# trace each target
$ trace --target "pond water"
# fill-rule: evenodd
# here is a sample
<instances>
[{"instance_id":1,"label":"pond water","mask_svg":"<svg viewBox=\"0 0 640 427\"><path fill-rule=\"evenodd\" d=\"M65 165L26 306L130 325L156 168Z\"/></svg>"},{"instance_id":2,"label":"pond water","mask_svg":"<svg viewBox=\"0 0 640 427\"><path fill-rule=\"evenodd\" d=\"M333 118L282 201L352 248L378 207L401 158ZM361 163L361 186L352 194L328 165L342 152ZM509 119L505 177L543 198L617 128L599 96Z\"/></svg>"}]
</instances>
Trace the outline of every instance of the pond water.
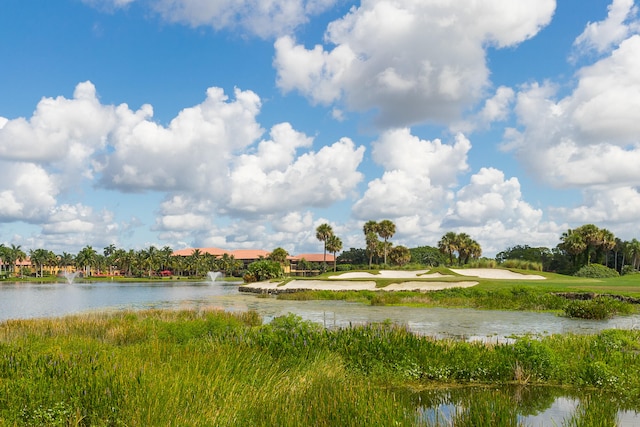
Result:
<instances>
[{"instance_id":1,"label":"pond water","mask_svg":"<svg viewBox=\"0 0 640 427\"><path fill-rule=\"evenodd\" d=\"M114 310L164 308L168 309L213 307L231 311L242 311L253 310L259 313L266 322L277 316L293 313L305 319L320 323L327 327L340 327L388 320L401 324L418 333L440 338L453 337L467 340L508 341L509 337L530 334L593 333L605 329L640 329L640 315L598 321L570 319L547 313L460 309L376 306L340 301L288 301L237 292L238 284L223 281L209 282L182 282L178 281L126 283L107 282L38 284L30 283L0 283L0 320L23 318L54 317L100 310Z\"/></svg>"},{"instance_id":2,"label":"pond water","mask_svg":"<svg viewBox=\"0 0 640 427\"><path fill-rule=\"evenodd\" d=\"M255 310L267 322L277 316L293 313L305 319L320 323L327 327L338 327L390 320L421 334L441 338L449 337L494 342L508 342L513 337L527 334L594 333L604 329L640 329L640 316L621 317L603 321L569 319L547 313L431 308L372 306L341 301L289 301L238 292L238 284L221 281L196 283L192 282L168 281L152 283L147 282L133 283L108 282L39 284L29 283L0 283L0 320L63 316L96 311L142 309L218 308L229 311ZM617 406L613 400L603 408L592 402L603 402L602 397L585 395L569 395L566 389L559 392L549 389L513 389L501 387L496 389L474 391L467 388L418 394L413 396L419 419L436 425L452 425L466 416L465 411L484 399L492 409L500 402L506 402L502 416L510 420L506 425L580 425L580 417L590 417L592 413L608 418L601 425L640 426L640 416L636 410Z\"/></svg>"}]
</instances>

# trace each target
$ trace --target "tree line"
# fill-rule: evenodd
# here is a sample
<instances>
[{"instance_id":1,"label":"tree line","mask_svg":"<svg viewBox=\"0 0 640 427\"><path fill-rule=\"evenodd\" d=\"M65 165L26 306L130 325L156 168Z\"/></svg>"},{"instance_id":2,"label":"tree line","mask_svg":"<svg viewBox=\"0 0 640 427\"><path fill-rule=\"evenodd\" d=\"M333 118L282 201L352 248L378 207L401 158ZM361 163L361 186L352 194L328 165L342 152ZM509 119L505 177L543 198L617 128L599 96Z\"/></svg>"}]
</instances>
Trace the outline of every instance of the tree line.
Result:
<instances>
[{"instance_id":1,"label":"tree line","mask_svg":"<svg viewBox=\"0 0 640 427\"><path fill-rule=\"evenodd\" d=\"M82 272L86 277L94 273L102 275L113 275L116 270L124 275L134 277L151 277L163 271L169 271L173 274L183 276L200 276L209 271L221 271L227 275L234 276L240 275L244 268L244 263L232 255L224 254L220 257L196 249L188 256L173 256L173 249L168 246L161 248L153 246L139 250L128 250L116 248L115 245L109 245L100 253L91 246L86 246L75 255L65 252L58 254L46 249L36 249L28 251L28 255L19 245L6 246L0 243L0 275L6 276L14 274L16 264L29 258L33 273L29 267L18 267L18 275L33 274L43 277L45 267L51 269L56 268L63 271L73 270Z\"/></svg>"}]
</instances>

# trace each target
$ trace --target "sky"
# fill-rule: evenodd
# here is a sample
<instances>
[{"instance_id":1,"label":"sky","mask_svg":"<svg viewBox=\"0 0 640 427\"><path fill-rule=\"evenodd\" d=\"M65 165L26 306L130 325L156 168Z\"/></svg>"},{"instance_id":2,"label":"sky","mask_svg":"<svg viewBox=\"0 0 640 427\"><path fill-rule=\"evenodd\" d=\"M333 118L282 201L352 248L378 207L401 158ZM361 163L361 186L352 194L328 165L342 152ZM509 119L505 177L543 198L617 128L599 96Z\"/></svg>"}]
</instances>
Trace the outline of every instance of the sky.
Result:
<instances>
[{"instance_id":1,"label":"sky","mask_svg":"<svg viewBox=\"0 0 640 427\"><path fill-rule=\"evenodd\" d=\"M434 246L446 231L467 232L490 257L513 245L556 247L563 231L591 222L625 240L640 236L640 17L634 0L360 0L29 0L3 0L0 6L0 244L73 253L88 245L99 251L108 245L137 250L151 246L271 249L282 246L291 254L323 251L314 229L328 222L347 248L364 248L363 223L388 219L396 223L395 245Z\"/></svg>"}]
</instances>

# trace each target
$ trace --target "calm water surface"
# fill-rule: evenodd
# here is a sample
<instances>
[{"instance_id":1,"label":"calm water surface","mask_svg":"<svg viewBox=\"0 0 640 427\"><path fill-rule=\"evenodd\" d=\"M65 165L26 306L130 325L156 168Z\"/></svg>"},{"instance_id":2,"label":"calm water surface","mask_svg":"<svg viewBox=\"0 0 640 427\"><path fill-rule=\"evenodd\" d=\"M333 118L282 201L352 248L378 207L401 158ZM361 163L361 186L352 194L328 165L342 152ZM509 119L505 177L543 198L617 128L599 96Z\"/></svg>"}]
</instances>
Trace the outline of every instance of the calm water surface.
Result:
<instances>
[{"instance_id":1,"label":"calm water surface","mask_svg":"<svg viewBox=\"0 0 640 427\"><path fill-rule=\"evenodd\" d=\"M623 317L605 321L594 321L569 319L546 313L430 308L373 306L339 301L282 301L271 297L265 298L252 294L244 294L237 291L237 284L220 281L196 283L175 281L156 283L137 283L101 282L65 284L0 283L0 320L51 317L99 311L142 309L218 308L230 311L256 310L266 322L278 316L292 313L330 328L389 320L404 325L419 333L440 338L449 337L496 342L510 341L510 337L527 334L594 333L603 329L640 329L640 316ZM518 423L534 426L561 425L572 416L580 405L580 399L573 396L556 396L549 397L546 403L538 406L541 410L518 415ZM456 410L468 406L458 400L441 397L423 407L417 402L422 418L443 417L448 421ZM640 425L640 417L635 410L628 411L614 408L608 425L631 426ZM533 395L541 396L539 391Z\"/></svg>"},{"instance_id":2,"label":"calm water surface","mask_svg":"<svg viewBox=\"0 0 640 427\"><path fill-rule=\"evenodd\" d=\"M0 283L0 320L24 318L54 317L93 311L162 308L170 309L214 307L230 311L256 310L266 322L283 314L292 313L330 327L336 327L390 320L407 326L418 333L439 337L460 337L470 340L479 339L500 341L514 335L568 333L592 333L609 328L634 329L640 328L640 315L600 321L567 319L554 314L510 311L490 311L463 309L371 306L340 301L284 301L273 298L263 298L253 294L244 294L237 291L237 284L222 281L197 283L191 282L125 283L106 282L64 284Z\"/></svg>"}]
</instances>

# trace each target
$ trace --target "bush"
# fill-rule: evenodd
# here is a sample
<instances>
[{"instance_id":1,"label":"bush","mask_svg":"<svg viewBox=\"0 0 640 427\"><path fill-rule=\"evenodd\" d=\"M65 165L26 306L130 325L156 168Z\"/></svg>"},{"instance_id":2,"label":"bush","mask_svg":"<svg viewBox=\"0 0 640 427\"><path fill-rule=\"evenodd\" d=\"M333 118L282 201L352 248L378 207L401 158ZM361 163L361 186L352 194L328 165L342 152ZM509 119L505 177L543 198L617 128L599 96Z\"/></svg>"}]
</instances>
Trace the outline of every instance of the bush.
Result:
<instances>
[{"instance_id":1,"label":"bush","mask_svg":"<svg viewBox=\"0 0 640 427\"><path fill-rule=\"evenodd\" d=\"M618 277L619 273L615 270L600 264L591 264L583 267L575 273L575 276L581 277L592 278L605 278Z\"/></svg>"},{"instance_id":2,"label":"bush","mask_svg":"<svg viewBox=\"0 0 640 427\"><path fill-rule=\"evenodd\" d=\"M281 264L275 261L264 260L260 260L249 264L248 269L248 274L252 275L257 281L269 280L271 279L280 278L284 276L284 272ZM244 277L247 277L246 273Z\"/></svg>"},{"instance_id":3,"label":"bush","mask_svg":"<svg viewBox=\"0 0 640 427\"><path fill-rule=\"evenodd\" d=\"M622 269L622 275L633 274L637 274L638 272L630 265L624 265Z\"/></svg>"},{"instance_id":4,"label":"bush","mask_svg":"<svg viewBox=\"0 0 640 427\"><path fill-rule=\"evenodd\" d=\"M565 306L564 310L566 317L601 320L610 318L619 313L626 314L630 311L630 305L626 303L606 297L599 297L589 300L572 300Z\"/></svg>"}]
</instances>

